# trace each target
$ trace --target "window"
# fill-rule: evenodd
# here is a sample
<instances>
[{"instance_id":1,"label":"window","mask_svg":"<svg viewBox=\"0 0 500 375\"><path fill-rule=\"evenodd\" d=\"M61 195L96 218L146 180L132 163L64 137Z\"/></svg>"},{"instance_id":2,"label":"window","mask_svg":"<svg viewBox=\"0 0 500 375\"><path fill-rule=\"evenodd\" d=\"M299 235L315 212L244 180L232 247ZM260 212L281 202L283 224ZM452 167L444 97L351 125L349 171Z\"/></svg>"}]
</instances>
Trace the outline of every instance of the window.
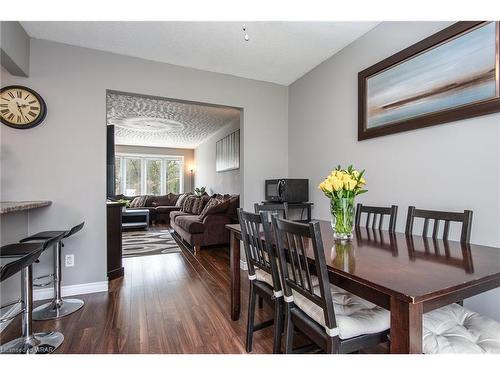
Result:
<instances>
[{"instance_id":1,"label":"window","mask_svg":"<svg viewBox=\"0 0 500 375\"><path fill-rule=\"evenodd\" d=\"M122 159L120 158L115 158L115 194L119 194L122 190L121 186L122 182L122 169L121 167L122 163Z\"/></svg>"},{"instance_id":2,"label":"window","mask_svg":"<svg viewBox=\"0 0 500 375\"><path fill-rule=\"evenodd\" d=\"M146 194L151 195L161 195L161 169L162 163L161 159L157 159L153 160L151 159L146 161Z\"/></svg>"},{"instance_id":3,"label":"window","mask_svg":"<svg viewBox=\"0 0 500 375\"><path fill-rule=\"evenodd\" d=\"M170 193L180 193L183 189L183 157L176 156L161 157L150 155L115 154L115 169L116 193L129 196L144 195L162 195Z\"/></svg>"},{"instance_id":4,"label":"window","mask_svg":"<svg viewBox=\"0 0 500 375\"><path fill-rule=\"evenodd\" d=\"M125 182L126 180L125 187L125 195L132 196L141 194L141 176L143 175L141 167L141 160L139 159L125 158Z\"/></svg>"},{"instance_id":5,"label":"window","mask_svg":"<svg viewBox=\"0 0 500 375\"><path fill-rule=\"evenodd\" d=\"M181 179L180 168L180 162L177 160L167 160L167 166L166 170L167 172L165 176L166 182L167 192L180 192L180 183Z\"/></svg>"}]
</instances>

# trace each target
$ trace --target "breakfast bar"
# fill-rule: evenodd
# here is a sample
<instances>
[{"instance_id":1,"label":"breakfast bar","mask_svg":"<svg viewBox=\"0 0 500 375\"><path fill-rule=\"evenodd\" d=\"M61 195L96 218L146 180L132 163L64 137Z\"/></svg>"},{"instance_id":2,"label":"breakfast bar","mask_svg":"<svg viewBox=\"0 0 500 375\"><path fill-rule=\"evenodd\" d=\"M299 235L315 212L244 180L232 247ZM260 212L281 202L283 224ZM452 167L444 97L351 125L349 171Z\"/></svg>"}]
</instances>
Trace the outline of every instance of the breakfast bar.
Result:
<instances>
[{"instance_id":1,"label":"breakfast bar","mask_svg":"<svg viewBox=\"0 0 500 375\"><path fill-rule=\"evenodd\" d=\"M25 211L38 208L46 207L51 205L53 201L45 200L39 200L35 201L8 201L0 202L0 214L6 214L14 212Z\"/></svg>"}]
</instances>

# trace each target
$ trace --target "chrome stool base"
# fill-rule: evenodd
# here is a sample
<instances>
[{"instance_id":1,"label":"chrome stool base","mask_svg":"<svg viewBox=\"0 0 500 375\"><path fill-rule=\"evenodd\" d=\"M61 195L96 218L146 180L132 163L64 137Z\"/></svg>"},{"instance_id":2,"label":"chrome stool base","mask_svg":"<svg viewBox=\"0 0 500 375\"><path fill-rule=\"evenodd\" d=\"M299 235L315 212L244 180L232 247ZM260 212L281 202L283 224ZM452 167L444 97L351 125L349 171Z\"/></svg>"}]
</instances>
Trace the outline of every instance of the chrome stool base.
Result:
<instances>
[{"instance_id":1,"label":"chrome stool base","mask_svg":"<svg viewBox=\"0 0 500 375\"><path fill-rule=\"evenodd\" d=\"M34 309L32 316L33 320L48 320L60 318L69 315L83 307L85 301L78 299L60 299L59 301L55 300L44 304Z\"/></svg>"},{"instance_id":2,"label":"chrome stool base","mask_svg":"<svg viewBox=\"0 0 500 375\"><path fill-rule=\"evenodd\" d=\"M61 345L64 340L63 334L56 332L45 332L43 333L36 333L27 337L20 337L0 346L0 354L49 354L54 352Z\"/></svg>"}]
</instances>

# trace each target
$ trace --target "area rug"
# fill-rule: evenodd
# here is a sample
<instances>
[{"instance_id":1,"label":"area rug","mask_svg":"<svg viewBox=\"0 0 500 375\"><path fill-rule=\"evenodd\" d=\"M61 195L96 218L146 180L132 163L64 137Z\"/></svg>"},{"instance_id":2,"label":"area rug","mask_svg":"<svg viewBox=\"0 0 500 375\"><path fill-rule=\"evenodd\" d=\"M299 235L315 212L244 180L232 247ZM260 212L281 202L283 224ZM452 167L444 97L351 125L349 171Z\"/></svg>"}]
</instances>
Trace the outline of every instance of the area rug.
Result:
<instances>
[{"instance_id":1,"label":"area rug","mask_svg":"<svg viewBox=\"0 0 500 375\"><path fill-rule=\"evenodd\" d=\"M149 255L180 253L181 250L173 238L168 230L162 230L158 231L127 231L122 233L122 253L124 258L131 257L135 257Z\"/></svg>"}]
</instances>

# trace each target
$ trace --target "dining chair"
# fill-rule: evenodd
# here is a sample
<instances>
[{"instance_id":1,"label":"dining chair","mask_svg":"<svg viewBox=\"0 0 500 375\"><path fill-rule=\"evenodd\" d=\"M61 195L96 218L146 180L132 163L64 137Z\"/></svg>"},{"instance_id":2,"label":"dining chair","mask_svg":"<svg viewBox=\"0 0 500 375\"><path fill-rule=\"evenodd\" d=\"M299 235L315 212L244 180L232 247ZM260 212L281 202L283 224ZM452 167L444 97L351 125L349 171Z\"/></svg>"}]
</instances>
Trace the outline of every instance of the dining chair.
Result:
<instances>
[{"instance_id":1,"label":"dining chair","mask_svg":"<svg viewBox=\"0 0 500 375\"><path fill-rule=\"evenodd\" d=\"M288 209L288 205L287 201L282 203L262 204L255 203L254 207L255 213L265 212L268 213L269 223L271 220L270 214L279 214L280 217L284 219L288 219L289 218Z\"/></svg>"},{"instance_id":2,"label":"dining chair","mask_svg":"<svg viewBox=\"0 0 500 375\"><path fill-rule=\"evenodd\" d=\"M424 220L422 232L422 237L428 237L430 220L433 220L432 238L437 239L439 236L439 232L440 222L444 221L444 225L442 233L442 238L444 241L448 240L450 224L452 222L458 222L462 224L460 242L469 244L471 232L473 211L465 210L461 212L434 211L430 210L417 209L413 206L409 206L408 210L405 234L407 235L413 235L414 219L417 218L423 218Z\"/></svg>"},{"instance_id":3,"label":"dining chair","mask_svg":"<svg viewBox=\"0 0 500 375\"><path fill-rule=\"evenodd\" d=\"M423 341L422 346L424 354L461 353L493 353L500 354L500 323L490 318L481 315L462 306L462 301L451 304L428 312L423 315ZM420 257L428 257L433 256L434 261L445 259L451 265L457 262L451 258L448 242L450 223L457 222L462 224L460 239L462 250L462 254L464 258L465 272L473 272L472 259L467 249L470 239L473 212L469 210L461 212L453 212L422 210L410 205L408 212L406 228L407 242L409 241L410 259ZM424 218L422 233L425 251L420 255L414 250L413 233L414 218ZM437 240L439 236L440 221L445 221L442 233L444 256L440 254L439 242L434 243L434 251L430 252L428 240L430 220L433 220L432 240Z\"/></svg>"},{"instance_id":4,"label":"dining chair","mask_svg":"<svg viewBox=\"0 0 500 375\"><path fill-rule=\"evenodd\" d=\"M256 214L244 211L240 208L238 211L239 220L241 228L241 236L247 261L249 282L249 298L246 343L246 352L252 352L253 333L261 329L274 325L273 353L280 353L281 349L281 338L283 330L283 295L277 263L276 256L272 244L271 224L268 219L267 212L263 212ZM266 301L274 307L274 319L255 325L255 304L257 296ZM262 231L264 234L264 242L262 239Z\"/></svg>"},{"instance_id":5,"label":"dining chair","mask_svg":"<svg viewBox=\"0 0 500 375\"><path fill-rule=\"evenodd\" d=\"M365 227L368 228L383 230L383 224L384 216L389 216L389 223L388 228L389 232L395 232L396 220L397 218L398 206L394 205L390 207L384 207L368 206L358 203L356 208L355 221L355 226L360 228L361 224L361 217L364 212L366 215Z\"/></svg>"},{"instance_id":6,"label":"dining chair","mask_svg":"<svg viewBox=\"0 0 500 375\"><path fill-rule=\"evenodd\" d=\"M262 212L266 212L267 220L270 224L272 214L278 214L281 218L288 219L288 205L287 201L282 203L268 203L264 204L254 203L254 210L256 214L260 214ZM258 307L263 309L263 301L262 297L258 296Z\"/></svg>"},{"instance_id":7,"label":"dining chair","mask_svg":"<svg viewBox=\"0 0 500 375\"><path fill-rule=\"evenodd\" d=\"M273 215L272 220L277 243L280 275L284 293L285 327L285 352L291 354L295 328L301 332L327 353L349 353L387 341L390 324L390 316L388 311L329 283L329 280L319 222L315 221L305 224L285 220ZM314 283L310 266L316 270L318 285Z\"/></svg>"}]
</instances>

